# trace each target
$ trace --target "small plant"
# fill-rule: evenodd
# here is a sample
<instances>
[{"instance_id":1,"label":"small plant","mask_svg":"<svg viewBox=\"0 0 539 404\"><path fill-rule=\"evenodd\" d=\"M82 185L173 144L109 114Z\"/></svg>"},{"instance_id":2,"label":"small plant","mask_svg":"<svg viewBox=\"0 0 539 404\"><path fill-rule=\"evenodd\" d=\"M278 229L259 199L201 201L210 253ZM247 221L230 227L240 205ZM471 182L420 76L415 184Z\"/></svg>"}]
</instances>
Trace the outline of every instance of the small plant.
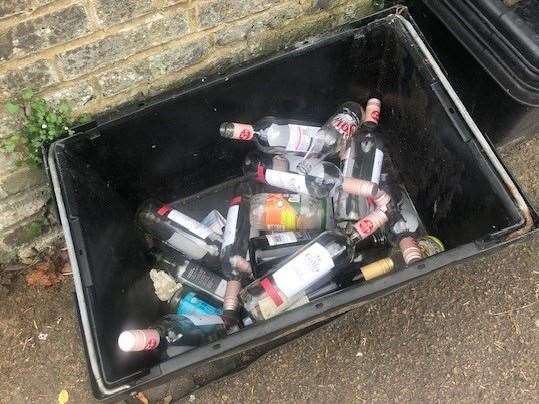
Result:
<instances>
[{"instance_id":1,"label":"small plant","mask_svg":"<svg viewBox=\"0 0 539 404\"><path fill-rule=\"evenodd\" d=\"M19 124L20 129L2 142L1 147L5 152L17 155L19 163L26 163L31 166L38 166L42 165L41 150L42 146L55 140L73 134L73 127L89 120L87 114L74 119L71 107L67 101L63 100L56 105L51 104L30 89L24 89L16 99L9 101L5 104L5 109Z\"/></svg>"}]
</instances>

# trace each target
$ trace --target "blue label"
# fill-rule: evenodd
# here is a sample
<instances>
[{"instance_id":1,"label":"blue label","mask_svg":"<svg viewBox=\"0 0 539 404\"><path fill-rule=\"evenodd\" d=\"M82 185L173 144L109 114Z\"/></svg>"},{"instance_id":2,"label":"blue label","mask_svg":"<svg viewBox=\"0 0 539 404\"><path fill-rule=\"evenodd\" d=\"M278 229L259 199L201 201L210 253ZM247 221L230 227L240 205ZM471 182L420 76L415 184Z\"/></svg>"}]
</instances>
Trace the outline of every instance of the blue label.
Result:
<instances>
[{"instance_id":1,"label":"blue label","mask_svg":"<svg viewBox=\"0 0 539 404\"><path fill-rule=\"evenodd\" d=\"M203 300L199 297L193 292L189 292L182 298L179 305L178 304L177 313L179 315L200 315L205 316L212 315L221 316L223 312L222 308L213 305Z\"/></svg>"}]
</instances>

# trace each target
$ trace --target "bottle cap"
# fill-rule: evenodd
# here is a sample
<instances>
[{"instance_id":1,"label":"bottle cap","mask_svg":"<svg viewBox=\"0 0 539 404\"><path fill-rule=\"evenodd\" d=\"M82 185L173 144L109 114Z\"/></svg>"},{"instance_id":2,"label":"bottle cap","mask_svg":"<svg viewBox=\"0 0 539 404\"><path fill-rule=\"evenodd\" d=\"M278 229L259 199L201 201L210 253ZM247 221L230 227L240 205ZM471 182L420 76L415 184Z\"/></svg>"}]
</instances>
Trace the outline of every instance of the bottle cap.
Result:
<instances>
[{"instance_id":1,"label":"bottle cap","mask_svg":"<svg viewBox=\"0 0 539 404\"><path fill-rule=\"evenodd\" d=\"M415 239L411 236L407 236L402 238L399 242L399 246L403 256L403 258L406 264L409 265L422 259L421 252L419 248Z\"/></svg>"},{"instance_id":2,"label":"bottle cap","mask_svg":"<svg viewBox=\"0 0 539 404\"><path fill-rule=\"evenodd\" d=\"M368 100L366 108L365 117L365 122L371 122L378 125L381 109L381 101L376 98L372 98Z\"/></svg>"},{"instance_id":3,"label":"bottle cap","mask_svg":"<svg viewBox=\"0 0 539 404\"><path fill-rule=\"evenodd\" d=\"M220 129L220 134L222 137L235 139L240 140L247 140L245 141L251 140L254 136L254 130L253 126L247 124L225 122L225 123L221 124Z\"/></svg>"},{"instance_id":4,"label":"bottle cap","mask_svg":"<svg viewBox=\"0 0 539 404\"><path fill-rule=\"evenodd\" d=\"M289 171L289 167L290 165L288 160L285 156L279 155L275 155L272 160L273 165L272 166L273 170L287 172Z\"/></svg>"},{"instance_id":5,"label":"bottle cap","mask_svg":"<svg viewBox=\"0 0 539 404\"><path fill-rule=\"evenodd\" d=\"M366 281L376 278L391 272L394 270L394 261L390 258L385 258L362 267L361 272L363 276Z\"/></svg>"},{"instance_id":6,"label":"bottle cap","mask_svg":"<svg viewBox=\"0 0 539 404\"><path fill-rule=\"evenodd\" d=\"M378 192L378 185L372 182L360 179L350 177L346 177L343 181L342 187L345 192L350 194L357 195L365 197L370 197L375 196Z\"/></svg>"},{"instance_id":7,"label":"bottle cap","mask_svg":"<svg viewBox=\"0 0 539 404\"><path fill-rule=\"evenodd\" d=\"M371 235L386 223L388 219L387 215L380 209L376 209L355 224L354 227L362 239L364 239Z\"/></svg>"},{"instance_id":8,"label":"bottle cap","mask_svg":"<svg viewBox=\"0 0 539 404\"><path fill-rule=\"evenodd\" d=\"M146 351L155 349L159 345L160 339L159 333L154 329L142 329L140 330L126 330L121 333L118 338L118 345L121 350L125 352Z\"/></svg>"},{"instance_id":9,"label":"bottle cap","mask_svg":"<svg viewBox=\"0 0 539 404\"><path fill-rule=\"evenodd\" d=\"M241 282L237 280L229 280L227 283L224 297L223 308L224 312L236 312L239 306L239 301L238 296L241 289Z\"/></svg>"},{"instance_id":10,"label":"bottle cap","mask_svg":"<svg viewBox=\"0 0 539 404\"><path fill-rule=\"evenodd\" d=\"M445 251L445 247L441 240L433 236L425 236L421 238L417 241L418 246L421 252L422 258L426 258Z\"/></svg>"},{"instance_id":11,"label":"bottle cap","mask_svg":"<svg viewBox=\"0 0 539 404\"><path fill-rule=\"evenodd\" d=\"M349 102L345 102L342 106L343 109L348 109L351 113L355 114L360 123L363 120L364 116L364 112L363 108L359 103L351 101L347 101Z\"/></svg>"}]
</instances>

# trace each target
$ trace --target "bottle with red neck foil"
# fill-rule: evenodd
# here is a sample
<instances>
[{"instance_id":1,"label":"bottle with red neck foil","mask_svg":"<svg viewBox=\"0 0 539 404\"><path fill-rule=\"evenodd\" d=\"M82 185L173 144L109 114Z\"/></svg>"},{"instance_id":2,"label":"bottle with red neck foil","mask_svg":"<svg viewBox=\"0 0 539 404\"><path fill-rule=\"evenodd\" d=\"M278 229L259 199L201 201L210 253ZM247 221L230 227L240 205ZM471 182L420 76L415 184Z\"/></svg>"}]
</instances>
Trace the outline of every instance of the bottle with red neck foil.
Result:
<instances>
[{"instance_id":1,"label":"bottle with red neck foil","mask_svg":"<svg viewBox=\"0 0 539 404\"><path fill-rule=\"evenodd\" d=\"M226 330L224 322L220 316L180 315L171 314L163 317L151 327L146 329L138 329L126 330L121 333L118 338L118 345L120 349L125 352L152 351L157 349L164 350L168 346L200 346L218 340L226 335Z\"/></svg>"},{"instance_id":2,"label":"bottle with red neck foil","mask_svg":"<svg viewBox=\"0 0 539 404\"><path fill-rule=\"evenodd\" d=\"M356 132L362 122L364 113L361 105L355 102L345 102L338 110L324 125L318 132L303 160L298 166L299 172L306 174L317 164L321 161L329 157L335 156L345 149L349 140Z\"/></svg>"},{"instance_id":3,"label":"bottle with red neck foil","mask_svg":"<svg viewBox=\"0 0 539 404\"><path fill-rule=\"evenodd\" d=\"M320 127L320 125L302 121L266 116L253 125L243 123L225 122L221 124L220 129L221 136L227 138L244 141L253 141L260 150L266 153L275 154L289 153L303 155L310 149L314 139Z\"/></svg>"},{"instance_id":4,"label":"bottle with red neck foil","mask_svg":"<svg viewBox=\"0 0 539 404\"><path fill-rule=\"evenodd\" d=\"M256 280L242 290L240 297L245 308L254 319L259 320L269 319L282 312L297 300L306 289L323 279L329 280L341 270L350 264L354 258L354 251L355 243L359 241L357 236L348 237L339 232L333 231L325 231L287 259L281 262L272 270L270 274L261 279Z\"/></svg>"}]
</instances>

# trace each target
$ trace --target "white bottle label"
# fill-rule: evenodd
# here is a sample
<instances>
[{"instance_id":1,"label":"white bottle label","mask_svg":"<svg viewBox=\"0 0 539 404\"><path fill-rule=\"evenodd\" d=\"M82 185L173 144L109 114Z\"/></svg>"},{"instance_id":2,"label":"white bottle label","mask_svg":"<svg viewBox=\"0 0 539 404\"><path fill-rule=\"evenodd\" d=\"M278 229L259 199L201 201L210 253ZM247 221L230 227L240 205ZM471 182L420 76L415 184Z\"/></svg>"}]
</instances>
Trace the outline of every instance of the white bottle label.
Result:
<instances>
[{"instance_id":1,"label":"white bottle label","mask_svg":"<svg viewBox=\"0 0 539 404\"><path fill-rule=\"evenodd\" d=\"M184 315L184 317L188 318L194 324L198 326L211 325L224 325L224 323L221 317L217 316L210 315L206 316L200 315L195 315L189 314L191 315Z\"/></svg>"},{"instance_id":2,"label":"white bottle label","mask_svg":"<svg viewBox=\"0 0 539 404\"><path fill-rule=\"evenodd\" d=\"M224 299L227 283L225 280L221 280L218 286L214 292L214 294Z\"/></svg>"},{"instance_id":3,"label":"white bottle label","mask_svg":"<svg viewBox=\"0 0 539 404\"><path fill-rule=\"evenodd\" d=\"M270 246L280 245L285 244L297 242L297 237L296 237L294 232L285 232L281 233L276 233L268 235L266 235L266 237Z\"/></svg>"},{"instance_id":4,"label":"white bottle label","mask_svg":"<svg viewBox=\"0 0 539 404\"><path fill-rule=\"evenodd\" d=\"M206 248L200 244L205 244L204 241L197 239L195 242L195 237L182 232L174 232L170 238L166 241L171 247L180 252L181 252L191 259L199 260L203 258L208 252Z\"/></svg>"},{"instance_id":5,"label":"white bottle label","mask_svg":"<svg viewBox=\"0 0 539 404\"><path fill-rule=\"evenodd\" d=\"M330 272L330 270L334 267L334 263L330 254L325 247L318 243L314 243L274 273L273 278L275 284L286 297L290 298L310 286L315 282Z\"/></svg>"},{"instance_id":6,"label":"white bottle label","mask_svg":"<svg viewBox=\"0 0 539 404\"><path fill-rule=\"evenodd\" d=\"M266 182L270 185L288 190L294 192L300 193L309 194L306 184L305 180L305 176L298 174L267 169L265 173L265 178Z\"/></svg>"},{"instance_id":7,"label":"white bottle label","mask_svg":"<svg viewBox=\"0 0 539 404\"><path fill-rule=\"evenodd\" d=\"M289 139L286 147L286 151L305 152L308 150L311 145L311 141L316 135L316 134L320 128L316 127L300 125L292 124L288 124L289 132Z\"/></svg>"},{"instance_id":8,"label":"white bottle label","mask_svg":"<svg viewBox=\"0 0 539 404\"><path fill-rule=\"evenodd\" d=\"M173 209L168 213L167 218L176 223L182 226L194 234L203 239L205 239L212 233L211 229L186 215L178 211Z\"/></svg>"},{"instance_id":9,"label":"white bottle label","mask_svg":"<svg viewBox=\"0 0 539 404\"><path fill-rule=\"evenodd\" d=\"M229 208L227 215L226 224L223 239L222 248L232 244L234 242L236 233L237 222L239 210L239 205L234 205Z\"/></svg>"},{"instance_id":10,"label":"white bottle label","mask_svg":"<svg viewBox=\"0 0 539 404\"><path fill-rule=\"evenodd\" d=\"M381 150L377 148L375 152L371 181L379 185L380 179L384 154Z\"/></svg>"}]
</instances>

